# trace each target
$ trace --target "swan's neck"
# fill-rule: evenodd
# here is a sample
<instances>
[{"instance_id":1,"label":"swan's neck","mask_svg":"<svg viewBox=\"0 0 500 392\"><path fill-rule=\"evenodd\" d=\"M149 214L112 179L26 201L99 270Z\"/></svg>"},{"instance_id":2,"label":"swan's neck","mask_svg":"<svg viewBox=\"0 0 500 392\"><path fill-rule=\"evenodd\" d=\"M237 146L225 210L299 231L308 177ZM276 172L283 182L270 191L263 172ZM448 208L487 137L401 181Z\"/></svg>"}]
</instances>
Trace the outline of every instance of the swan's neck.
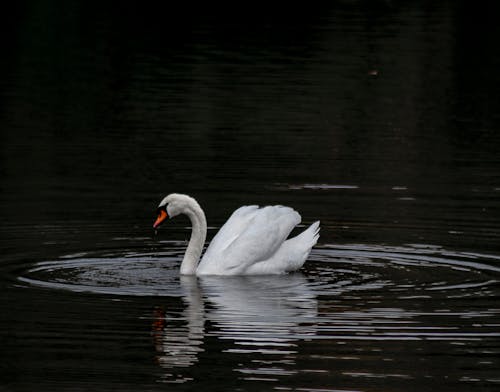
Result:
<instances>
[{"instance_id":1,"label":"swan's neck","mask_svg":"<svg viewBox=\"0 0 500 392\"><path fill-rule=\"evenodd\" d=\"M185 212L191 221L192 229L191 237L183 260L180 269L180 273L184 275L192 275L196 273L196 269L202 253L207 233L207 224L205 214L199 205L196 203L189 206L189 207Z\"/></svg>"}]
</instances>

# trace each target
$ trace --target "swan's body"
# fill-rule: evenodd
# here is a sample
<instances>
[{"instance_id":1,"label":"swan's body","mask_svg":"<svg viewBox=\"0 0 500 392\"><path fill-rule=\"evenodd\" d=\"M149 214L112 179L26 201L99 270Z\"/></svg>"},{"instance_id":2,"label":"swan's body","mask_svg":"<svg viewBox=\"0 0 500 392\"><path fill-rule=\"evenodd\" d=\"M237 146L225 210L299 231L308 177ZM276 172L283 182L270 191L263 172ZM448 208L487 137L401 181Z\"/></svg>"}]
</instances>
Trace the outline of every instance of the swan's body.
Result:
<instances>
[{"instance_id":1,"label":"swan's body","mask_svg":"<svg viewBox=\"0 0 500 392\"><path fill-rule=\"evenodd\" d=\"M286 240L292 230L301 220L300 215L290 207L278 206L269 206L262 208L255 206L243 206L236 210L218 232L208 247L202 259L200 260L207 233L207 225L205 215L196 200L186 195L176 194L170 194L162 200L159 206L159 216L153 227L157 228L167 217L173 217L179 214L185 214L190 218L192 226L191 236L180 270L181 274L188 275L239 275L280 274L299 269L304 263L319 237L319 221L315 222L307 229L296 237Z\"/></svg>"}]
</instances>

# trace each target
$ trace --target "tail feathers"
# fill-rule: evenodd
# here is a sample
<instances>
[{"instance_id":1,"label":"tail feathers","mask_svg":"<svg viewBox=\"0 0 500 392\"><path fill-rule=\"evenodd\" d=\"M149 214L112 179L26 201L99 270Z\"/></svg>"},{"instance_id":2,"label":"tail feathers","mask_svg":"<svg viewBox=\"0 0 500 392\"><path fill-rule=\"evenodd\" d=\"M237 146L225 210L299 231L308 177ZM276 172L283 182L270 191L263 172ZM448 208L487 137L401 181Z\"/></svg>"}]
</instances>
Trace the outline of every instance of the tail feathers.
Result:
<instances>
[{"instance_id":1,"label":"tail feathers","mask_svg":"<svg viewBox=\"0 0 500 392\"><path fill-rule=\"evenodd\" d=\"M320 221L315 221L310 227L294 238L290 239L285 242L288 248L293 250L294 257L290 260L288 265L286 269L288 271L293 271L299 269L304 263L309 255L312 248L317 242L319 238L320 226Z\"/></svg>"},{"instance_id":2,"label":"tail feathers","mask_svg":"<svg viewBox=\"0 0 500 392\"><path fill-rule=\"evenodd\" d=\"M320 221L315 222L308 228L297 236L293 238L286 240L274 255L270 259L251 265L246 272L248 274L277 274L294 271L300 268L304 263L309 255L311 248L318 242L320 227Z\"/></svg>"},{"instance_id":3,"label":"tail feathers","mask_svg":"<svg viewBox=\"0 0 500 392\"><path fill-rule=\"evenodd\" d=\"M320 221L317 221L313 223L308 230L311 229L313 232L313 241L311 247L312 248L317 242L319 238L320 226Z\"/></svg>"},{"instance_id":4,"label":"tail feathers","mask_svg":"<svg viewBox=\"0 0 500 392\"><path fill-rule=\"evenodd\" d=\"M305 247L306 247L310 250L317 242L319 238L320 226L320 221L316 221L307 229L296 237L295 238L300 239L299 241L303 243ZM310 245L305 245L308 244Z\"/></svg>"}]
</instances>

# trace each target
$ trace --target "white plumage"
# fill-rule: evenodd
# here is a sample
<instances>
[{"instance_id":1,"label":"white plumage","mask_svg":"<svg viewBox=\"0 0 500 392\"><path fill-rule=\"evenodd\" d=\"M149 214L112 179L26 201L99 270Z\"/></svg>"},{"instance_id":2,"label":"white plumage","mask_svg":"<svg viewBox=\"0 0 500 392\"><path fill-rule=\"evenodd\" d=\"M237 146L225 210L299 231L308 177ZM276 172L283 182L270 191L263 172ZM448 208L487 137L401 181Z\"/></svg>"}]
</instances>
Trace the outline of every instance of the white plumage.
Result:
<instances>
[{"instance_id":1,"label":"white plumage","mask_svg":"<svg viewBox=\"0 0 500 392\"><path fill-rule=\"evenodd\" d=\"M290 233L301 220L300 215L290 207L280 206L269 206L261 208L254 205L241 207L235 211L212 240L200 262L199 261L206 236L206 222L205 215L196 200L186 195L172 194L164 198L159 207L160 211L165 211L167 216L172 217L182 213L188 215L192 224L192 232L189 244L181 266L181 274L212 275L239 275L280 274L299 269L304 263L319 237L319 221L315 222L307 229L296 237L286 240ZM158 227L163 221L160 214L154 227Z\"/></svg>"}]
</instances>

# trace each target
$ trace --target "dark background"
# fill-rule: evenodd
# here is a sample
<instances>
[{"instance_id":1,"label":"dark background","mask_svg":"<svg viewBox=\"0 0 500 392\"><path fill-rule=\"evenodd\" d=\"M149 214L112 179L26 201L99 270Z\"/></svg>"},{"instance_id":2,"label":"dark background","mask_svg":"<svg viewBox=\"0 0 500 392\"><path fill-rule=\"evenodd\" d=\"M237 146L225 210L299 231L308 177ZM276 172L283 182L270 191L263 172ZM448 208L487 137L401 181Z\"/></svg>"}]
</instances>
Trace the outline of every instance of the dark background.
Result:
<instances>
[{"instance_id":1,"label":"dark background","mask_svg":"<svg viewBox=\"0 0 500 392\"><path fill-rule=\"evenodd\" d=\"M458 251L499 255L500 219L500 80L499 25L493 2L440 1L334 1L326 5L287 5L246 3L228 6L188 3L132 2L26 1L2 6L0 80L0 288L4 291L0 328L5 355L16 360L3 361L4 379L14 385L28 375L27 390L44 378L39 362L26 360L40 354L50 364L58 356L72 359L71 372L85 385L75 351L53 351L58 343L31 331L52 331L70 347L77 342L70 331L79 323L119 331L118 315L103 297L95 310L90 297L46 291L37 300L38 291L16 288L18 276L36 263L73 253L153 244L151 225L157 204L167 193L180 192L195 196L207 213L210 238L234 209L244 204L286 204L300 211L305 223L322 220L321 246L350 243L383 245L428 244ZM190 234L182 217L163 228L161 239L184 240ZM111 379L121 372L114 355L104 361L100 381ZM94 342L84 358L98 357L99 345ZM55 384L43 384L49 389L66 385L55 370ZM150 376L146 372L132 380L138 385ZM493 307L493 303L477 301L478 309ZM148 354L141 353L129 363L140 363ZM427 385L424 377L413 384L416 389ZM138 315L129 315L136 328ZM451 370L443 364L441 377ZM70 321L63 324L66 310Z\"/></svg>"}]
</instances>

